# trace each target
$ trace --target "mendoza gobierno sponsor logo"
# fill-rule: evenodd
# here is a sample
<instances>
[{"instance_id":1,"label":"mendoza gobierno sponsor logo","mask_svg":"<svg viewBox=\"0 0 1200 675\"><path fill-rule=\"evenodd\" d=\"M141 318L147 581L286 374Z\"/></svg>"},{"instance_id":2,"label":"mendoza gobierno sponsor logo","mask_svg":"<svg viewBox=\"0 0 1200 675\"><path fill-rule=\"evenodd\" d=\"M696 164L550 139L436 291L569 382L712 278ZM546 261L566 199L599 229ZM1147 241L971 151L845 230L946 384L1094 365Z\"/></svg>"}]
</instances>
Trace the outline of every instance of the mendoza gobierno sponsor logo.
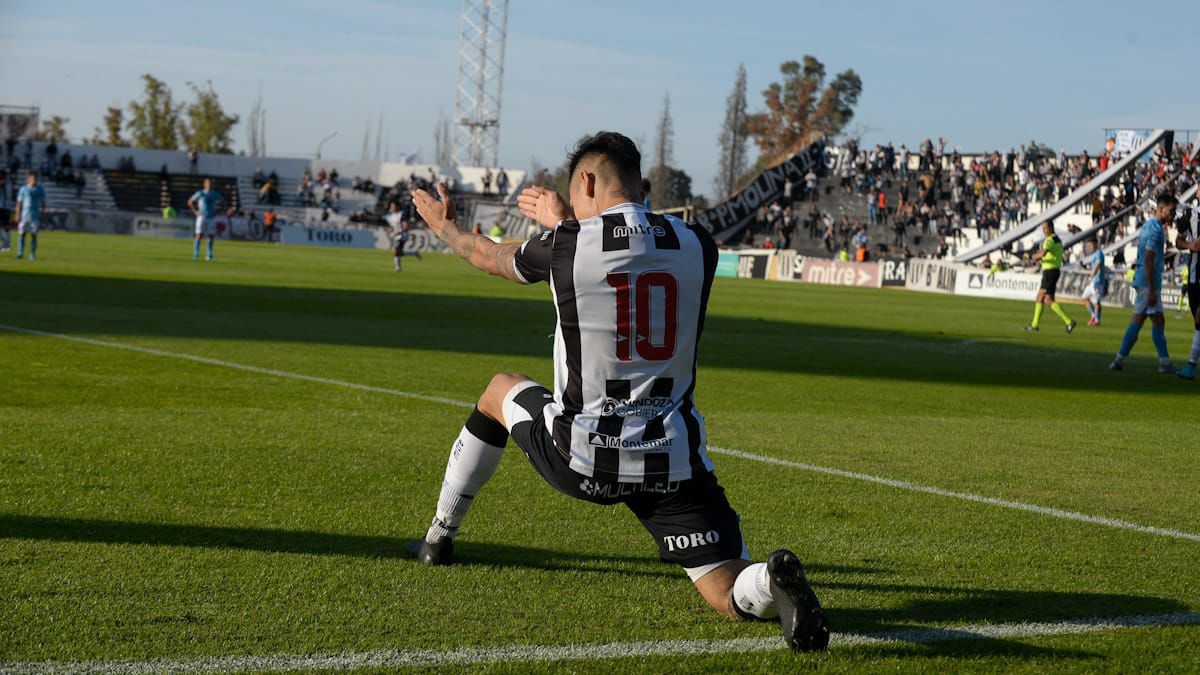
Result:
<instances>
[{"instance_id":1,"label":"mendoza gobierno sponsor logo","mask_svg":"<svg viewBox=\"0 0 1200 675\"><path fill-rule=\"evenodd\" d=\"M605 416L632 417L644 417L648 418L655 417L673 405L673 400L669 397L645 397L634 399L623 399L608 397L602 407L601 414Z\"/></svg>"}]
</instances>

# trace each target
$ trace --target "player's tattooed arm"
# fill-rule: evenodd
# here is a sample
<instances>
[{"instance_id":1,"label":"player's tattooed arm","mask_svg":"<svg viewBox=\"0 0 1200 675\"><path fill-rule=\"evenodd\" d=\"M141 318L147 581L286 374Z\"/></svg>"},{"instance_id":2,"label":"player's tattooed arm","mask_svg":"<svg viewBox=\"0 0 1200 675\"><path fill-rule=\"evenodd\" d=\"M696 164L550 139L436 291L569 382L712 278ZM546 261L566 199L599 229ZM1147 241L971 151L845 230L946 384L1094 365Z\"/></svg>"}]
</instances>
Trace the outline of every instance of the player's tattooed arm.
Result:
<instances>
[{"instance_id":1,"label":"player's tattooed arm","mask_svg":"<svg viewBox=\"0 0 1200 675\"><path fill-rule=\"evenodd\" d=\"M522 283L515 270L514 259L521 247L520 243L498 244L484 236L461 231L454 219L455 215L455 205L446 192L444 184L438 184L437 189L440 201L424 190L415 190L413 200L418 213L434 233L457 255L476 268L489 274Z\"/></svg>"}]
</instances>

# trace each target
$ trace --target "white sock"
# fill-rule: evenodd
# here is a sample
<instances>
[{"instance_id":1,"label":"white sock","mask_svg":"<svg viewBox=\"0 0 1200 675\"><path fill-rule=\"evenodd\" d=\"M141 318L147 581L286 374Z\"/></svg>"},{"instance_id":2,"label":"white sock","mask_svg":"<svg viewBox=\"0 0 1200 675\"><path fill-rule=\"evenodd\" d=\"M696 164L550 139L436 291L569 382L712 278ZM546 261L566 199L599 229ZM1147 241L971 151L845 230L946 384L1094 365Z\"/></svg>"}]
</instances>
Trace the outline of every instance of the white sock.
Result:
<instances>
[{"instance_id":1,"label":"white sock","mask_svg":"<svg viewBox=\"0 0 1200 675\"><path fill-rule=\"evenodd\" d=\"M746 568L739 574L734 583L732 596L735 608L740 613L762 619L772 619L778 617L778 610L771 594L766 563L754 563Z\"/></svg>"},{"instance_id":2,"label":"white sock","mask_svg":"<svg viewBox=\"0 0 1200 675\"><path fill-rule=\"evenodd\" d=\"M1189 363L1195 365L1200 363L1200 329L1197 329L1194 334L1189 359Z\"/></svg>"},{"instance_id":3,"label":"white sock","mask_svg":"<svg viewBox=\"0 0 1200 675\"><path fill-rule=\"evenodd\" d=\"M501 425L475 409L460 433L449 457L435 516L425 538L431 543L444 536L455 537L459 527L479 490L494 474L503 455L503 450L508 438L507 430Z\"/></svg>"}]
</instances>

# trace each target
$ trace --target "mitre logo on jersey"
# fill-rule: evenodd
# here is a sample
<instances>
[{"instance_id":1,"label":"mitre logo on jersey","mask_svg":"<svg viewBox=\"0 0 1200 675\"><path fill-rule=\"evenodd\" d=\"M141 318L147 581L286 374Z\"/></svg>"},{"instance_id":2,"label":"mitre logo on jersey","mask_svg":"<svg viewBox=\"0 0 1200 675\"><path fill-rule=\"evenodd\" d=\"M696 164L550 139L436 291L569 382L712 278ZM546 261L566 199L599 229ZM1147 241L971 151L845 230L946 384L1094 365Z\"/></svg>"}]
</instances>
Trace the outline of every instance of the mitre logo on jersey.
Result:
<instances>
[{"instance_id":1,"label":"mitre logo on jersey","mask_svg":"<svg viewBox=\"0 0 1200 675\"><path fill-rule=\"evenodd\" d=\"M594 432L590 432L588 439L588 444L594 446L605 448L619 448L621 443L620 438L615 436L611 436Z\"/></svg>"},{"instance_id":2,"label":"mitre logo on jersey","mask_svg":"<svg viewBox=\"0 0 1200 675\"><path fill-rule=\"evenodd\" d=\"M613 238L626 238L634 234L651 234L657 237L666 237L666 228L659 225L643 225L638 223L613 226Z\"/></svg>"},{"instance_id":3,"label":"mitre logo on jersey","mask_svg":"<svg viewBox=\"0 0 1200 675\"><path fill-rule=\"evenodd\" d=\"M674 401L669 397L647 397L636 399L624 399L609 397L604 402L601 413L604 416L633 417L643 417L650 418L659 416L663 410L670 408Z\"/></svg>"}]
</instances>

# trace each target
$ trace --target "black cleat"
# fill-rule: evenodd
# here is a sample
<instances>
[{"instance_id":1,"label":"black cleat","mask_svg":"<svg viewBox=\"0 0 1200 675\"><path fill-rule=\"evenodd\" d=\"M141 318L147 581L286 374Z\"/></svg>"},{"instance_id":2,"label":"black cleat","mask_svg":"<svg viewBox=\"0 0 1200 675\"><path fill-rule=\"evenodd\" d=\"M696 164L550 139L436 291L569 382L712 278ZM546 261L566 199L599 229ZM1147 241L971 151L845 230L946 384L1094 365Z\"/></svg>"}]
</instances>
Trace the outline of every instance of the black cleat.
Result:
<instances>
[{"instance_id":1,"label":"black cleat","mask_svg":"<svg viewBox=\"0 0 1200 675\"><path fill-rule=\"evenodd\" d=\"M771 592L777 607L785 641L793 651L815 651L827 649L830 638L830 630L826 615L807 580L801 563L794 553L785 549L778 549L768 557L767 566Z\"/></svg>"},{"instance_id":2,"label":"black cleat","mask_svg":"<svg viewBox=\"0 0 1200 675\"><path fill-rule=\"evenodd\" d=\"M423 538L409 542L404 549L408 554L420 562L429 565L448 565L452 563L454 544L450 537L442 537L432 544Z\"/></svg>"},{"instance_id":3,"label":"black cleat","mask_svg":"<svg viewBox=\"0 0 1200 675\"><path fill-rule=\"evenodd\" d=\"M1077 325L1076 321L1072 319L1066 326L1066 333L1071 334Z\"/></svg>"}]
</instances>

